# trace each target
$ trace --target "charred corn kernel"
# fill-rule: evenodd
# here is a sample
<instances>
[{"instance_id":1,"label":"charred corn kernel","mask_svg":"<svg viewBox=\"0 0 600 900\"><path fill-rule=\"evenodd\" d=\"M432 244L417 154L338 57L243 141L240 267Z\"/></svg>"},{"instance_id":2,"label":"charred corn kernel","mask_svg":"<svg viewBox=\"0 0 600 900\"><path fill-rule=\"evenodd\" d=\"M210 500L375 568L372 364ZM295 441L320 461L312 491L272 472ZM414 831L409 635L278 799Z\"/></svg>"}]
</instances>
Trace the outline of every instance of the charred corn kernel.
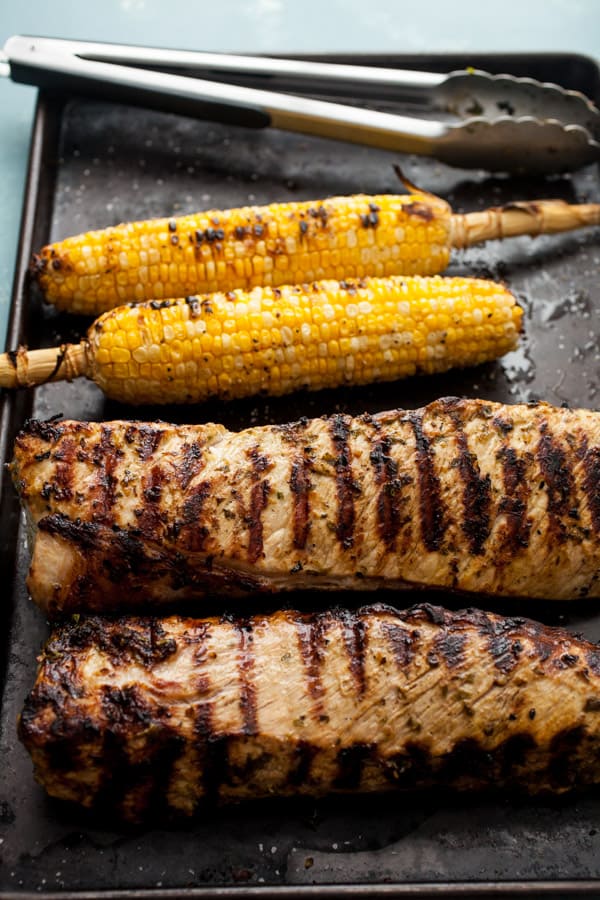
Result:
<instances>
[{"instance_id":1,"label":"charred corn kernel","mask_svg":"<svg viewBox=\"0 0 600 900\"><path fill-rule=\"evenodd\" d=\"M432 373L491 360L515 348L523 314L507 288L489 281L439 276L333 281L277 288L261 288L117 308L102 315L89 330L85 352L89 376L111 397L134 403L199 402L216 395L224 399L239 398L259 391L275 395L302 388L315 390L347 383L359 384L397 379L417 372ZM279 314L270 328L252 326L273 309ZM201 325L201 338L188 338L190 325L196 332Z\"/></svg>"},{"instance_id":2,"label":"charred corn kernel","mask_svg":"<svg viewBox=\"0 0 600 900\"><path fill-rule=\"evenodd\" d=\"M252 288L255 284L276 286L339 277L392 274L425 274L443 269L449 263L451 212L447 202L427 194L414 193L403 195L389 195L337 197L317 202L300 202L199 213L178 218L137 222L76 236L45 247L33 260L32 269L48 301L63 309L80 314L95 315L123 303L210 292ZM434 248L438 258L434 267L429 259Z\"/></svg>"}]
</instances>

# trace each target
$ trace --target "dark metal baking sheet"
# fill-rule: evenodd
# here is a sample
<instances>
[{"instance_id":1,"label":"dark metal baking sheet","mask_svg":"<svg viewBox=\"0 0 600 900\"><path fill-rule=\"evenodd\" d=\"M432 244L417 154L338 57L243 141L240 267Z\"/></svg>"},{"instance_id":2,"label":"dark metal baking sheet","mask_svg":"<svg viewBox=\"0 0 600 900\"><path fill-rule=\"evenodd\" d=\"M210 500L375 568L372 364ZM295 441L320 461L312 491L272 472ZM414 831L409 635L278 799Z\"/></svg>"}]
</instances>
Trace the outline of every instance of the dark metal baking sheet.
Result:
<instances>
[{"instance_id":1,"label":"dark metal baking sheet","mask_svg":"<svg viewBox=\"0 0 600 900\"><path fill-rule=\"evenodd\" d=\"M392 794L388 796L255 803L221 810L185 826L122 830L46 798L33 781L30 761L16 739L15 718L34 677L36 653L47 633L46 622L27 597L24 584L28 553L15 497L5 471L2 482L0 578L3 584L1 659L3 683L0 753L0 890L4 896L122 897L189 896L437 896L599 895L600 889L600 796L598 792L550 801L529 801L513 797ZM79 334L86 324L45 309L24 278L30 253L48 240L129 219L279 199L317 198L338 193L398 191L392 163L399 162L410 180L449 199L455 209L465 211L517 199L557 196L570 201L600 200L597 165L570 176L531 181L453 170L431 161L273 131L254 132L76 98L67 100L41 97L34 129L8 345L46 346ZM482 274L506 280L526 306L526 333L521 349L503 361L461 373L378 386L184 409L164 408L142 412L177 421L219 420L234 428L341 410L354 412L420 404L449 393L511 402L537 398L591 407L599 405L600 349L598 336L600 239L597 229L578 234L511 241L455 254L450 271ZM497 56L363 57L364 62L446 70L467 64L555 81L600 99L600 73L591 59L565 54ZM27 415L102 418L137 416L141 413L105 401L93 384L48 385L34 392L2 397L0 448L1 461L9 459L14 433ZM595 606L504 603L493 608L520 612L600 638L600 616ZM309 608L330 601L310 594L297 600ZM403 607L416 598L405 593L386 598ZM433 600L456 606L449 596L437 594Z\"/></svg>"}]
</instances>

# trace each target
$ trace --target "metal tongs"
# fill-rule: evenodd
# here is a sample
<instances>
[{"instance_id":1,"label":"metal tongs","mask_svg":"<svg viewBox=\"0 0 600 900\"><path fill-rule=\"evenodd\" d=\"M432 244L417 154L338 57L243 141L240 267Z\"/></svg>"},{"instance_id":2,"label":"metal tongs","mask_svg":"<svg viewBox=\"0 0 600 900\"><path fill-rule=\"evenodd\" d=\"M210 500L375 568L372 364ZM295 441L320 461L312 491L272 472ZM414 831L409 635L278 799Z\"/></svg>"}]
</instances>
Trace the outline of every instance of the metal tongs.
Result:
<instances>
[{"instance_id":1,"label":"metal tongs","mask_svg":"<svg viewBox=\"0 0 600 900\"><path fill-rule=\"evenodd\" d=\"M249 127L272 127L433 157L452 166L507 172L544 174L572 170L600 159L600 112L583 94L528 78L491 74L471 69L444 74L386 68L174 50L19 36L9 38L0 57L0 73L20 82L49 89L89 95ZM409 116L298 95L289 90L309 94L347 95L353 98L390 99L414 106L422 115Z\"/></svg>"}]
</instances>

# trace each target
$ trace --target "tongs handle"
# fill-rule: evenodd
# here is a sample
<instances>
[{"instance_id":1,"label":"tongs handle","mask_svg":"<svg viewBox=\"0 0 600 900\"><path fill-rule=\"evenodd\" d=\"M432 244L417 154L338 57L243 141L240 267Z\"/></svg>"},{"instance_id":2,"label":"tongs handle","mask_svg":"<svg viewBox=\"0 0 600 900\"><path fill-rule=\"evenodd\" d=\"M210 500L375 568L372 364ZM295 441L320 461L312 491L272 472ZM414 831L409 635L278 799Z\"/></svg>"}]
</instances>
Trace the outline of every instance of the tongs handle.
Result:
<instances>
[{"instance_id":1,"label":"tongs handle","mask_svg":"<svg viewBox=\"0 0 600 900\"><path fill-rule=\"evenodd\" d=\"M432 104L434 95L433 91L447 79L447 74L387 67L315 62L303 60L233 54L153 48L119 44L47 38L11 38L7 46L10 51L11 41L34 41L47 52L68 54L92 61L107 62L134 67L154 69L220 81L226 80L277 90L290 90L307 93L323 93L382 99L386 97L399 101Z\"/></svg>"},{"instance_id":2,"label":"tongs handle","mask_svg":"<svg viewBox=\"0 0 600 900\"><path fill-rule=\"evenodd\" d=\"M434 155L437 141L446 133L441 123L275 92L266 91L85 58L49 48L51 42L46 39L14 37L8 40L4 48L13 80L51 89L85 94L218 121L253 127L271 126L285 130L334 138L405 152Z\"/></svg>"}]
</instances>

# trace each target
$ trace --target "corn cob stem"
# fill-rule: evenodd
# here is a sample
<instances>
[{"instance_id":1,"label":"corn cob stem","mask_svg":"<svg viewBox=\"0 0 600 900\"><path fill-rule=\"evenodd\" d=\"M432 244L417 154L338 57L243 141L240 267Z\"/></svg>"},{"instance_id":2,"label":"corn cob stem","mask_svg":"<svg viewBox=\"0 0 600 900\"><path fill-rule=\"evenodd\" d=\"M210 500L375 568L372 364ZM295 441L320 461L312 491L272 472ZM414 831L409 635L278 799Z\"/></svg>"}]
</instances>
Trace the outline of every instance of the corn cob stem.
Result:
<instances>
[{"instance_id":1,"label":"corn cob stem","mask_svg":"<svg viewBox=\"0 0 600 900\"><path fill-rule=\"evenodd\" d=\"M322 201L273 204L269 206L205 212L176 218L136 222L72 237L43 248L33 259L32 271L49 303L73 313L95 315L124 303L262 286L274 287L333 278L337 279L372 276L440 274L447 266L452 247L460 248L494 238L563 231L600 223L600 204L570 205L558 199L519 203L468 214L453 214L446 201L408 186L409 194L337 197Z\"/></svg>"},{"instance_id":2,"label":"corn cob stem","mask_svg":"<svg viewBox=\"0 0 600 900\"><path fill-rule=\"evenodd\" d=\"M439 276L331 281L278 288L264 288L119 307L104 314L92 325L84 341L53 350L19 351L0 357L0 387L25 386L83 375L95 381L109 397L134 404L201 402L211 397L238 398L261 392L276 395L303 388L313 390L341 385L393 380L418 373L434 373L489 361L515 348L522 315L513 295L503 286L483 280Z\"/></svg>"},{"instance_id":3,"label":"corn cob stem","mask_svg":"<svg viewBox=\"0 0 600 900\"><path fill-rule=\"evenodd\" d=\"M86 375L88 371L87 354L88 343L83 341L79 344L64 344L57 348L46 348L30 351L21 345L16 351L0 354L0 387L8 388L31 387L49 382L65 380L70 381L78 377Z\"/></svg>"},{"instance_id":4,"label":"corn cob stem","mask_svg":"<svg viewBox=\"0 0 600 900\"><path fill-rule=\"evenodd\" d=\"M451 246L460 249L492 239L500 239L522 235L534 236L546 233L559 233L600 224L600 204L590 204L572 205L560 200L543 200L527 202L515 202L499 207L463 214L453 214L451 218L450 237Z\"/></svg>"}]
</instances>

